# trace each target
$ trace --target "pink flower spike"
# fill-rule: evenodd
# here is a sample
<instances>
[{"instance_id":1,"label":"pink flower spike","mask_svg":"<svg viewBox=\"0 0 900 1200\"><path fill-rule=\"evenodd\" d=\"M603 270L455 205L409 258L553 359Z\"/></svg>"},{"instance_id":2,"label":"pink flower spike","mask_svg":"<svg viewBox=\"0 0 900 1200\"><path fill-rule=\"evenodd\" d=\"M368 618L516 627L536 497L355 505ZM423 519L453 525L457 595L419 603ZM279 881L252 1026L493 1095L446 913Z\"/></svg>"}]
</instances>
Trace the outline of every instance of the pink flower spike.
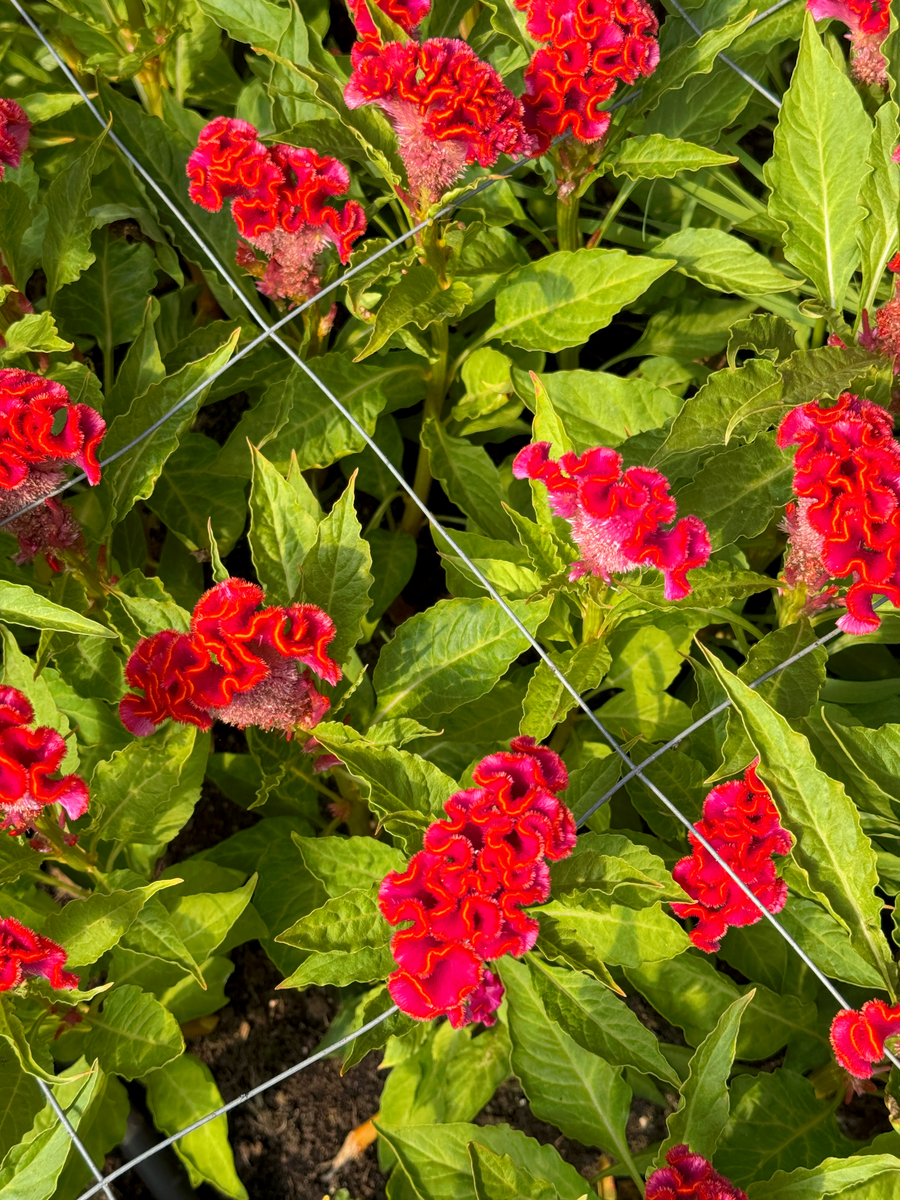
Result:
<instances>
[{"instance_id":1,"label":"pink flower spike","mask_svg":"<svg viewBox=\"0 0 900 1200\"><path fill-rule=\"evenodd\" d=\"M807 0L807 8L816 20L835 19L845 24L850 32L846 35L852 45L852 66L854 77L862 83L887 87L886 63L881 48L889 29L889 0Z\"/></svg>"},{"instance_id":2,"label":"pink flower spike","mask_svg":"<svg viewBox=\"0 0 900 1200\"><path fill-rule=\"evenodd\" d=\"M24 110L15 100L0 97L0 180L2 180L7 165L15 169L20 166L22 157L27 148L31 124Z\"/></svg>"},{"instance_id":3,"label":"pink flower spike","mask_svg":"<svg viewBox=\"0 0 900 1200\"><path fill-rule=\"evenodd\" d=\"M579 457L569 452L556 462L549 458L550 443L536 443L521 450L513 464L514 477L534 479L546 484L552 510L570 523L573 538L583 557L570 571L570 580L592 573L611 585L611 576L649 565L663 572L666 600L682 599L692 591L686 579L686 572L706 565L711 547L706 526L695 516L682 517L670 530L661 527L676 517L676 502L671 498L666 477L647 467L629 467L623 474L621 457L612 449L597 447Z\"/></svg>"}]
</instances>

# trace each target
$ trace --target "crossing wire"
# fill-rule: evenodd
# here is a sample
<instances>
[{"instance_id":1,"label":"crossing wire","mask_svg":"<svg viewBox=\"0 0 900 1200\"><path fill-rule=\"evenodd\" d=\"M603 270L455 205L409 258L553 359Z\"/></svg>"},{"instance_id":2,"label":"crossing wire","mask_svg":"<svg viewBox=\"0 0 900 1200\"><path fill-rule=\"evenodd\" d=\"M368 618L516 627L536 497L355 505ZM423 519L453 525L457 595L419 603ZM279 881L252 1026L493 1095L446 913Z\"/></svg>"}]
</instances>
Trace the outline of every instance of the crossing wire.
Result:
<instances>
[{"instance_id":1,"label":"crossing wire","mask_svg":"<svg viewBox=\"0 0 900 1200\"><path fill-rule=\"evenodd\" d=\"M490 596L495 600L526 639L547 667L611 746L614 752L618 754L630 773L621 783L632 777L639 777L647 787L694 836L697 840L718 863L732 880L794 950L842 1007L848 1007L847 1002L827 978L787 932L701 834L695 830L691 821L642 773L646 763L636 766L593 712L569 681L530 633L516 615L456 543L450 534L443 530L440 524L377 445L336 397L299 356L277 333L277 329L297 313L293 313L270 327L265 322L236 285L216 255L197 233L165 193L158 186L139 161L135 159L117 137L113 135L112 139L138 172L152 188L171 212L188 231L215 267L234 287L236 295L256 322L261 325L263 332L255 344L269 338L279 346L324 394L365 441L432 525L441 532L446 541L473 573ZM309 1058L273 1079L206 1116L127 1164L107 1177L104 1182L85 1192L79 1200L86 1200L107 1186L110 1181L128 1170L138 1162L170 1144L249 1098L304 1068L324 1055L349 1042L387 1018L397 1009L393 1008L382 1014L362 1028L349 1035L339 1043ZM22 8L17 0L12 0L13 4L58 63L99 122L106 127L106 122L42 31ZM814 645L769 673L768 677L814 649ZM727 707L726 702L691 727L697 727ZM767 16L785 5L789 0L772 6L763 16ZM700 32L691 19L676 5L695 32ZM899 1067L900 1063L892 1054L886 1052L886 1057ZM751 80L763 94L767 94L762 86ZM163 418L149 429L157 428L167 418ZM221 373L221 370L205 382L205 386ZM346 276L334 283L331 290L345 280ZM398 240L396 244L413 234L413 230ZM832 634L818 640L822 645ZM492 180L485 180L482 186L489 186ZM420 224L421 229L432 222L428 221ZM177 407L183 407L188 399L184 399ZM725 60L728 65L736 69L730 60ZM391 247L385 247L380 253L386 253ZM126 447L116 457L128 451ZM74 1135L74 1131L68 1126L70 1133ZM360 264L359 269L368 264ZM675 744L680 738L669 744ZM250 351L246 347L244 353Z\"/></svg>"}]
</instances>

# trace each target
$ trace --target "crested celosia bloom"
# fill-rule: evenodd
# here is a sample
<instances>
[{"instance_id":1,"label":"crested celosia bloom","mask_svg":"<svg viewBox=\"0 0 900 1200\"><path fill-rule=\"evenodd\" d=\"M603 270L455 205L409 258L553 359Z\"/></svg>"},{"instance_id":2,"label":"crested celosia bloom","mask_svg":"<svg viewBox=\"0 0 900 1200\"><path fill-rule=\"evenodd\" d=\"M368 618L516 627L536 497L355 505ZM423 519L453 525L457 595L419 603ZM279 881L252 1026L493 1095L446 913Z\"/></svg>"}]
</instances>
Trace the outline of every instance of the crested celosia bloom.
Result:
<instances>
[{"instance_id":1,"label":"crested celosia bloom","mask_svg":"<svg viewBox=\"0 0 900 1200\"><path fill-rule=\"evenodd\" d=\"M843 601L848 611L837 621L841 629L850 634L869 634L879 627L880 621L872 602L879 593L900 604L900 446L893 437L893 419L883 407L845 392L830 408L814 402L793 408L782 420L778 433L779 446L795 445L793 490L797 500L786 508L786 527L790 535L784 575L790 588L803 584L813 594L830 580L849 577L853 580ZM812 597L811 607L821 606L821 597ZM824 594L826 604L835 593L832 588Z\"/></svg>"},{"instance_id":2,"label":"crested celosia bloom","mask_svg":"<svg viewBox=\"0 0 900 1200\"><path fill-rule=\"evenodd\" d=\"M327 202L347 192L350 182L348 171L339 161L309 149L282 144L267 147L258 140L255 128L243 120L218 117L201 130L197 147L188 161L189 195L194 202L209 211L218 212L228 198L238 231L248 244L239 247L236 261L258 280L258 289L270 298L297 301L313 295L320 288L320 258L329 243L334 245L342 262L348 259L353 242L366 230L364 211L356 201L348 200L339 210Z\"/></svg>"},{"instance_id":3,"label":"crested celosia bloom","mask_svg":"<svg viewBox=\"0 0 900 1200\"><path fill-rule=\"evenodd\" d=\"M370 10L371 5L377 5L377 9L403 30L407 34L411 34L429 12L431 7L431 0L347 0L349 11L360 38L373 38L381 40Z\"/></svg>"},{"instance_id":4,"label":"crested celosia bloom","mask_svg":"<svg viewBox=\"0 0 900 1200\"><path fill-rule=\"evenodd\" d=\"M655 69L659 59L657 18L645 0L516 0L518 7L528 12L527 30L533 38L544 44L537 50L525 72L526 90L524 100L526 130L536 138L536 153L544 153L554 139L569 132L584 144L597 141L606 133L611 117L600 107L611 97L619 81L632 85L639 76L649 76Z\"/></svg>"},{"instance_id":5,"label":"crested celosia bloom","mask_svg":"<svg viewBox=\"0 0 900 1200\"><path fill-rule=\"evenodd\" d=\"M787 899L787 884L777 877L773 855L786 855L791 849L791 836L782 826L770 794L757 776L754 763L746 770L744 778L715 786L704 800L702 819L694 826L770 913L778 913ZM697 917L698 924L689 932L692 943L707 953L717 951L728 926L750 926L762 918L759 910L692 833L693 854L680 860L673 870L673 878L692 899L694 903L673 903L672 908L678 917Z\"/></svg>"},{"instance_id":6,"label":"crested celosia bloom","mask_svg":"<svg viewBox=\"0 0 900 1200\"><path fill-rule=\"evenodd\" d=\"M900 1034L900 1005L891 1007L881 1000L869 1000L859 1011L850 1009L840 1011L834 1018L830 1032L831 1043L836 1058L840 1066L856 1079L870 1079L874 1073L876 1065L884 1059L886 1039Z\"/></svg>"},{"instance_id":7,"label":"crested celosia bloom","mask_svg":"<svg viewBox=\"0 0 900 1200\"><path fill-rule=\"evenodd\" d=\"M0 520L26 505L47 496L65 481L65 465L75 465L83 471L92 485L100 481L98 450L107 427L98 412L86 404L71 404L66 388L35 373L17 369L0 369ZM38 553L46 554L49 564L58 570L59 564L54 553L82 545L81 529L69 509L54 498L49 499L9 523L6 528L18 538L20 551L15 560L20 563L30 562Z\"/></svg>"},{"instance_id":8,"label":"crested celosia bloom","mask_svg":"<svg viewBox=\"0 0 900 1200\"><path fill-rule=\"evenodd\" d=\"M654 1171L646 1181L646 1200L748 1200L746 1193L715 1171L711 1163L700 1155L692 1153L687 1145L682 1144L674 1147L666 1153L666 1166Z\"/></svg>"},{"instance_id":9,"label":"crested celosia bloom","mask_svg":"<svg viewBox=\"0 0 900 1200\"><path fill-rule=\"evenodd\" d=\"M510 750L487 756L473 771L474 787L451 795L443 807L447 818L433 822L424 835L424 849L414 854L405 872L389 872L379 890L380 909L391 926L412 922L393 936L391 946L398 968L388 979L389 992L402 1011L421 1021L445 1014L455 1028L478 1020L491 1025L503 994L502 984L485 964L509 953L519 957L533 947L538 934L538 922L522 909L548 900L551 880L545 859L556 860L569 856L576 841L576 827L570 811L556 796L569 784L565 767L557 754L525 735L512 740Z\"/></svg>"},{"instance_id":10,"label":"crested celosia bloom","mask_svg":"<svg viewBox=\"0 0 900 1200\"><path fill-rule=\"evenodd\" d=\"M333 684L341 679L341 668L325 652L336 631L330 616L313 604L260 607L266 597L261 586L238 579L229 579L215 585L199 599L194 611L189 635L168 629L139 641L126 666L127 683L144 694L127 694L120 703L120 717L128 730L139 737L149 735L167 718L208 731L215 718L241 728L252 725L267 729L310 729L322 719L330 704L313 686L309 671L298 672L298 663L307 666L315 675Z\"/></svg>"},{"instance_id":11,"label":"crested celosia bloom","mask_svg":"<svg viewBox=\"0 0 900 1200\"><path fill-rule=\"evenodd\" d=\"M19 985L25 977L43 976L55 989L75 989L80 981L76 975L63 969L67 958L67 953L60 945L23 925L13 918L0 918L0 992L7 991Z\"/></svg>"},{"instance_id":12,"label":"crested celosia bloom","mask_svg":"<svg viewBox=\"0 0 900 1200\"><path fill-rule=\"evenodd\" d=\"M397 134L399 151L407 170L411 197L423 207L438 200L469 163L492 166L501 154L516 155L530 151L531 142L524 130L522 104L503 83L499 74L464 42L452 39L431 39L421 44L413 41L381 43L372 37L363 37L352 47L353 72L343 94L350 109L375 102L389 117Z\"/></svg>"},{"instance_id":13,"label":"crested celosia bloom","mask_svg":"<svg viewBox=\"0 0 900 1200\"><path fill-rule=\"evenodd\" d=\"M569 577L572 581L590 572L610 584L612 575L651 565L664 574L666 600L679 600L691 592L685 572L706 565L710 554L710 539L704 523L694 515L681 518L670 530L662 529L663 524L674 520L677 511L666 477L651 468L634 466L622 473L622 457L609 448L595 448L580 456L565 452L557 463L549 458L550 444L542 441L525 447L513 462L513 476L541 481L547 487L552 511L568 521L583 558L572 567Z\"/></svg>"},{"instance_id":14,"label":"crested celosia bloom","mask_svg":"<svg viewBox=\"0 0 900 1200\"><path fill-rule=\"evenodd\" d=\"M850 32L845 36L851 41L853 74L860 82L887 87L886 63L881 48L889 30L889 0L807 0L807 8L817 20L833 18L845 24Z\"/></svg>"},{"instance_id":15,"label":"crested celosia bloom","mask_svg":"<svg viewBox=\"0 0 900 1200\"><path fill-rule=\"evenodd\" d=\"M2 180L7 166L18 168L29 141L30 122L25 112L16 101L6 98L0 98L0 180Z\"/></svg>"},{"instance_id":16,"label":"crested celosia bloom","mask_svg":"<svg viewBox=\"0 0 900 1200\"><path fill-rule=\"evenodd\" d=\"M0 829L14 835L34 826L35 820L47 806L59 804L69 818L76 819L87 810L89 799L88 788L83 779L75 774L55 779L49 778L58 771L67 751L66 740L55 730L48 727L26 728L34 722L34 710L26 696L16 688L0 685Z\"/></svg>"}]
</instances>

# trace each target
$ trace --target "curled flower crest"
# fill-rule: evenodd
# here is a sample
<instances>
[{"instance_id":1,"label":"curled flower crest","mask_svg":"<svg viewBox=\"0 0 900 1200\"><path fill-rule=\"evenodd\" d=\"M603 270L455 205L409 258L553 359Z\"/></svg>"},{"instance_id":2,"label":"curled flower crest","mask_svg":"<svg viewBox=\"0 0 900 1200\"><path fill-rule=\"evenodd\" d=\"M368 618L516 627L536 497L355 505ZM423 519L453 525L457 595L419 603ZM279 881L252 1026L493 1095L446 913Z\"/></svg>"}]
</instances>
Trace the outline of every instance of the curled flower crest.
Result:
<instances>
[{"instance_id":1,"label":"curled flower crest","mask_svg":"<svg viewBox=\"0 0 900 1200\"><path fill-rule=\"evenodd\" d=\"M807 8L817 21L833 18L844 23L850 29L846 36L851 41L852 53L852 68L854 77L863 83L887 87L887 69L881 47L889 31L889 15L890 0L807 0Z\"/></svg>"},{"instance_id":2,"label":"curled flower crest","mask_svg":"<svg viewBox=\"0 0 900 1200\"><path fill-rule=\"evenodd\" d=\"M709 1161L698 1154L693 1154L687 1145L682 1144L674 1147L666 1153L666 1165L653 1172L646 1181L646 1200L748 1200L746 1193L717 1172Z\"/></svg>"},{"instance_id":3,"label":"curled flower crest","mask_svg":"<svg viewBox=\"0 0 900 1200\"><path fill-rule=\"evenodd\" d=\"M242 120L218 117L204 127L187 165L190 199L208 211L219 211L227 199L239 232L248 244L239 248L237 262L257 278L259 291L273 299L297 301L314 295L320 285L320 258L329 242L334 245L342 262L348 259L353 242L365 231L366 223L362 206L350 199L339 209L328 202L346 193L350 185L349 173L337 159L317 154L314 150L279 143L269 148L259 141L255 127Z\"/></svg>"},{"instance_id":4,"label":"curled flower crest","mask_svg":"<svg viewBox=\"0 0 900 1200\"><path fill-rule=\"evenodd\" d=\"M791 848L791 836L782 826L770 794L757 776L754 763L746 770L744 778L715 786L704 801L702 819L693 826L710 844L767 909L774 914L783 909L787 896L787 884L777 877L773 856L788 854ZM681 918L697 918L697 924L690 932L692 943L707 953L717 951L729 926L750 926L761 919L761 913L692 833L693 854L680 860L673 870L673 878L692 899L693 903L672 903L673 911Z\"/></svg>"},{"instance_id":5,"label":"curled flower crest","mask_svg":"<svg viewBox=\"0 0 900 1200\"><path fill-rule=\"evenodd\" d=\"M580 456L566 452L557 462L549 458L550 444L542 441L525 447L512 463L515 477L541 481L547 487L553 512L567 520L583 558L573 566L569 576L573 581L590 572L610 584L612 575L649 565L664 573L666 599L680 600L692 591L686 579L687 571L704 566L710 557L710 539L704 523L694 515L681 518L670 530L661 527L676 518L676 504L670 495L668 480L655 469L635 466L622 471L622 457L609 448L595 448Z\"/></svg>"},{"instance_id":6,"label":"curled flower crest","mask_svg":"<svg viewBox=\"0 0 900 1200\"><path fill-rule=\"evenodd\" d=\"M321 608L308 604L262 607L265 593L258 585L238 579L227 579L203 594L194 610L189 635L168 629L139 641L126 666L126 680L141 694L127 694L120 703L120 717L128 730L139 737L149 735L168 718L208 731L215 718L241 728L251 725L288 731L296 727L310 729L322 719L330 704L313 686L310 672L332 684L341 680L341 669L326 653L335 633L333 621ZM299 663L310 669L298 672Z\"/></svg>"},{"instance_id":7,"label":"curled flower crest","mask_svg":"<svg viewBox=\"0 0 900 1200\"><path fill-rule=\"evenodd\" d=\"M8 98L0 98L0 180L2 180L7 166L18 168L28 144L30 129L30 122L25 112L17 102Z\"/></svg>"},{"instance_id":8,"label":"curled flower crest","mask_svg":"<svg viewBox=\"0 0 900 1200\"><path fill-rule=\"evenodd\" d=\"M881 1000L870 1000L864 1004L860 1010L842 1010L834 1018L830 1032L831 1044L839 1065L856 1079L871 1079L877 1064L884 1060L886 1039L900 1034L900 1004L891 1007Z\"/></svg>"},{"instance_id":9,"label":"curled flower crest","mask_svg":"<svg viewBox=\"0 0 900 1200\"><path fill-rule=\"evenodd\" d=\"M28 504L47 496L65 481L65 465L73 465L82 470L92 485L100 482L99 448L106 431L105 423L97 411L86 404L72 404L64 386L34 373L17 369L1 369L0 374L0 520ZM53 497L46 501L10 522L7 528L18 537L20 552L15 561L26 563L42 552L56 570L60 567L55 553L80 546L83 534L69 509Z\"/></svg>"},{"instance_id":10,"label":"curled flower crest","mask_svg":"<svg viewBox=\"0 0 900 1200\"><path fill-rule=\"evenodd\" d=\"M808 611L831 602L837 588L821 591L830 581L849 577L852 582L842 602L848 611L837 621L841 629L850 634L868 634L879 628L880 620L872 605L875 595L886 595L894 604L900 603L900 447L893 436L893 419L884 408L850 393L843 393L830 408L818 402L798 406L784 417L778 431L779 446L795 446L793 491L797 499L786 508L786 527L790 537L783 576L790 587L805 586L812 597L806 602Z\"/></svg>"},{"instance_id":11,"label":"curled flower crest","mask_svg":"<svg viewBox=\"0 0 900 1200\"><path fill-rule=\"evenodd\" d=\"M389 924L411 923L393 935L391 946L398 968L388 979L388 989L401 1010L421 1021L445 1014L454 1027L477 1021L492 1025L503 994L502 984L485 964L509 953L519 957L534 946L539 924L522 909L546 901L551 888L547 861L567 857L575 845L576 829L570 810L556 797L569 783L565 767L555 752L536 744L533 738L521 736L512 740L510 750L487 756L473 771L473 788L455 793L444 803L445 818L432 823L425 834L424 849L413 855L405 872L389 872L379 890L379 906Z\"/></svg>"},{"instance_id":12,"label":"curled flower crest","mask_svg":"<svg viewBox=\"0 0 900 1200\"><path fill-rule=\"evenodd\" d=\"M68 954L59 944L30 929L13 918L0 918L0 993L18 986L27 977L43 977L56 989L75 989L80 981L75 974L64 970Z\"/></svg>"}]
</instances>

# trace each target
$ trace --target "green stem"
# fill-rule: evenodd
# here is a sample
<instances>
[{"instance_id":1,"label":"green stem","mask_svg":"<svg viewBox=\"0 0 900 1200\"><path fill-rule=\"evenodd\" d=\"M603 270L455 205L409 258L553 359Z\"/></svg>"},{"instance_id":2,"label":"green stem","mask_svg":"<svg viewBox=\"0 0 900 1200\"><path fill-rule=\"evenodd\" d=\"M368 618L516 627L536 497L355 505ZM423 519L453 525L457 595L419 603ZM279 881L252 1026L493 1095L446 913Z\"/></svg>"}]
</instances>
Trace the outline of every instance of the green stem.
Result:
<instances>
[{"instance_id":1,"label":"green stem","mask_svg":"<svg viewBox=\"0 0 900 1200\"><path fill-rule=\"evenodd\" d=\"M579 230L580 198L572 193L567 199L557 198L557 241L560 251L577 251L583 247ZM578 347L567 347L556 353L560 370L576 370L579 364Z\"/></svg>"},{"instance_id":2,"label":"green stem","mask_svg":"<svg viewBox=\"0 0 900 1200\"><path fill-rule=\"evenodd\" d=\"M611 204L598 228L590 237L587 244L589 248L594 248L603 240L611 224L632 193L637 184L638 180L629 180L620 190L618 194Z\"/></svg>"},{"instance_id":3,"label":"green stem","mask_svg":"<svg viewBox=\"0 0 900 1200\"><path fill-rule=\"evenodd\" d=\"M449 332L445 320L431 325L431 332L434 360L426 381L426 394L423 413L423 424L430 417L440 421L448 381ZM424 504L428 502L432 480L430 457L426 448L420 445L413 486L415 494ZM424 522L424 517L412 498L408 496L400 528L416 537Z\"/></svg>"}]
</instances>

